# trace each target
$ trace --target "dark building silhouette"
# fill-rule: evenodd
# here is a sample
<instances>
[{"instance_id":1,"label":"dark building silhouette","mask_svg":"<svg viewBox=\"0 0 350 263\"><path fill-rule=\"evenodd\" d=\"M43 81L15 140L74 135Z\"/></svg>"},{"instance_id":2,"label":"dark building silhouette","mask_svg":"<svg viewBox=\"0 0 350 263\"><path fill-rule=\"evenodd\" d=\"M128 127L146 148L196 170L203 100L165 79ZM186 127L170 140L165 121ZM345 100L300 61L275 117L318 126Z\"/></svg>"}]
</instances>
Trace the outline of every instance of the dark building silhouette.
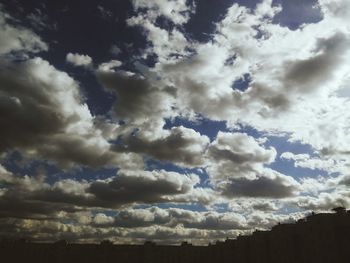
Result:
<instances>
[{"instance_id":1,"label":"dark building silhouette","mask_svg":"<svg viewBox=\"0 0 350 263\"><path fill-rule=\"evenodd\" d=\"M333 213L313 214L295 223L287 224L278 224L269 231L255 231L251 236L240 236L236 239L228 239L223 242L218 242L214 245L202 246L193 246L185 241L179 246L170 246L158 245L148 240L144 245L115 245L106 239L99 244L69 244L63 240L50 244L28 242L24 240L18 240L14 241L4 240L0 243L0 262L13 263L19 262L52 263L70 262L78 263L82 262L87 263L91 262L98 263L110 262L133 263L195 263L218 262L222 263L229 262L236 263L308 263L312 262L345 263L350 262L350 212L342 208L335 208Z\"/></svg>"}]
</instances>

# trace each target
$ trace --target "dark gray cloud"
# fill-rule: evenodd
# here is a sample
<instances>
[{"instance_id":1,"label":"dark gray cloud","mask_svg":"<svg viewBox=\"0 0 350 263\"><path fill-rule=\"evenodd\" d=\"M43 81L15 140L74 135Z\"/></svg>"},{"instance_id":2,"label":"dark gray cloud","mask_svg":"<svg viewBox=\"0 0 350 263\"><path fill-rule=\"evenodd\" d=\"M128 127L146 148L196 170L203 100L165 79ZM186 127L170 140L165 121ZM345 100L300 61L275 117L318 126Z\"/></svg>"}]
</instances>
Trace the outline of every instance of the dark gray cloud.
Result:
<instances>
[{"instance_id":1,"label":"dark gray cloud","mask_svg":"<svg viewBox=\"0 0 350 263\"><path fill-rule=\"evenodd\" d=\"M283 62L278 69L274 70L268 83L258 81L253 81L252 85L243 96L243 101L245 99L262 101L270 109L269 113L272 117L289 110L297 100L304 96L322 92L323 85L328 84L334 79L339 67L341 67L346 58L346 54L349 49L349 37L341 32L337 32L325 38L318 38L315 44L311 54L308 58L288 60ZM267 113L267 111L262 111L262 113ZM269 116L262 114L266 117Z\"/></svg>"},{"instance_id":2,"label":"dark gray cloud","mask_svg":"<svg viewBox=\"0 0 350 263\"><path fill-rule=\"evenodd\" d=\"M254 138L244 133L239 133L219 132L215 140L210 145L207 152L208 166L207 170L212 180L212 181L223 180L234 177L243 177L254 176L258 171L262 171L264 169L264 165L274 161L276 154L276 150L272 148L267 149Z\"/></svg>"},{"instance_id":3,"label":"dark gray cloud","mask_svg":"<svg viewBox=\"0 0 350 263\"><path fill-rule=\"evenodd\" d=\"M213 211L200 212L175 208L164 209L156 207L150 207L152 208L138 209L132 209L122 210L111 220L103 222L100 224L92 223L95 225L101 227L113 227L134 228L155 226L159 225L162 226L175 227L180 225L186 228L214 230L242 230L246 228L246 221L244 217L238 214L230 212L220 213Z\"/></svg>"},{"instance_id":4,"label":"dark gray cloud","mask_svg":"<svg viewBox=\"0 0 350 263\"><path fill-rule=\"evenodd\" d=\"M270 211L274 211L278 210L278 206L277 206L273 203L269 202L257 201L252 204L252 208L255 210L268 212Z\"/></svg>"},{"instance_id":5,"label":"dark gray cloud","mask_svg":"<svg viewBox=\"0 0 350 263\"><path fill-rule=\"evenodd\" d=\"M318 40L314 51L315 55L307 59L301 60L296 60L291 62L287 62L285 66L286 72L282 82L287 84L288 90L295 89L302 93L306 93L316 89L323 83L332 79L334 73L345 58L344 55L349 48L349 37L342 33L338 32L328 38L322 38Z\"/></svg>"},{"instance_id":6,"label":"dark gray cloud","mask_svg":"<svg viewBox=\"0 0 350 263\"><path fill-rule=\"evenodd\" d=\"M58 212L62 211L74 213L73 212L81 211L82 209L74 205L68 204L66 199L63 203L58 203L50 202L35 200L26 200L24 196L18 197L13 195L7 194L0 198L0 217L9 218L37 219L54 219L58 217Z\"/></svg>"},{"instance_id":7,"label":"dark gray cloud","mask_svg":"<svg viewBox=\"0 0 350 263\"><path fill-rule=\"evenodd\" d=\"M276 173L272 176L261 176L254 179L242 178L233 178L228 181L224 183L220 184L218 188L222 191L222 194L228 197L243 197L266 198L284 198L294 196L298 191L298 184L293 178L282 175Z\"/></svg>"},{"instance_id":8,"label":"dark gray cloud","mask_svg":"<svg viewBox=\"0 0 350 263\"><path fill-rule=\"evenodd\" d=\"M339 182L339 184L341 184L347 186L347 187L350 186L350 175L346 175L342 177L341 178Z\"/></svg>"},{"instance_id":9,"label":"dark gray cloud","mask_svg":"<svg viewBox=\"0 0 350 263\"><path fill-rule=\"evenodd\" d=\"M82 185L77 182L71 180L67 181L63 181L55 185L51 186L45 183L45 178L41 173L36 176L25 176L15 175L7 171L0 165L0 184L5 187L0 188L1 193L0 200L0 217L27 218L46 219L53 218L57 218L59 212L63 211L68 212L74 212L83 210L82 205L87 203L82 191ZM66 191L71 188L76 189L75 191ZM76 191L79 189L79 193Z\"/></svg>"},{"instance_id":10,"label":"dark gray cloud","mask_svg":"<svg viewBox=\"0 0 350 263\"><path fill-rule=\"evenodd\" d=\"M129 72L121 71L116 71L109 69L102 69L96 71L97 78L107 90L116 94L117 96L117 100L113 108L116 117L132 123L141 124L148 120L172 116L171 110L172 102L173 99L171 94L166 91L162 91L159 87L153 85L151 81L152 76L148 76L148 78Z\"/></svg>"},{"instance_id":11,"label":"dark gray cloud","mask_svg":"<svg viewBox=\"0 0 350 263\"><path fill-rule=\"evenodd\" d=\"M113 220L112 225L118 227L130 228L139 227L146 227L154 225L164 225L169 223L170 219L169 215L167 210L156 207L152 207L147 209L133 209L123 210L119 211L117 216L115 216Z\"/></svg>"},{"instance_id":12,"label":"dark gray cloud","mask_svg":"<svg viewBox=\"0 0 350 263\"><path fill-rule=\"evenodd\" d=\"M78 84L65 73L57 70L46 61L36 58L24 62L10 63L2 63L0 73L0 83L1 87L0 96L0 124L2 128L0 132L1 139L0 146L0 151L5 152L9 150L18 149L31 158L41 158L55 161L62 166L67 167L77 164L93 166L111 165L116 163L118 159L123 157L109 150L110 146L107 140L102 136L104 132L96 127L94 118L90 113L80 94Z\"/></svg>"},{"instance_id":13,"label":"dark gray cloud","mask_svg":"<svg viewBox=\"0 0 350 263\"><path fill-rule=\"evenodd\" d=\"M95 208L118 208L135 204L178 202L192 202L191 195L195 185L199 183L199 177L193 174L186 175L173 172L159 171L119 171L116 176L105 180L94 180L90 182L82 180L80 181L70 179L60 180L52 184L47 184L45 176L41 175L35 176L25 176L15 175L7 171L0 165L0 183L6 187L0 188L1 192L0 199L0 216L7 217L17 217L40 218L55 217L61 211L69 212L80 211Z\"/></svg>"},{"instance_id":14,"label":"dark gray cloud","mask_svg":"<svg viewBox=\"0 0 350 263\"><path fill-rule=\"evenodd\" d=\"M236 148L222 147L227 144L223 143L222 142L221 147L214 144L210 147L208 152L211 158L218 161L222 160L227 161L241 165L248 163L252 164L253 163L270 163L275 153L271 150L266 149L264 152L262 147L260 154L249 149L249 145L245 145L248 147L241 149ZM237 143L241 144L243 140L239 139L240 141ZM233 143L235 141L230 141ZM242 139L245 137L241 137ZM236 134L239 135L241 134Z\"/></svg>"},{"instance_id":15,"label":"dark gray cloud","mask_svg":"<svg viewBox=\"0 0 350 263\"><path fill-rule=\"evenodd\" d=\"M114 207L119 207L126 204L139 203L155 203L170 202L176 199L176 195L182 195L190 192L199 181L198 177L194 175L186 175L173 172L162 171L154 171L150 172L146 171L123 172L119 172L117 176L110 180L106 181L97 181L92 183L89 187L87 191L95 196L97 201L101 206Z\"/></svg>"},{"instance_id":16,"label":"dark gray cloud","mask_svg":"<svg viewBox=\"0 0 350 263\"><path fill-rule=\"evenodd\" d=\"M208 165L207 170L214 188L227 198L238 198L242 197L251 198L283 198L292 196L296 194L298 190L299 184L291 177L284 175L266 167L266 165L274 161L277 151L273 148L267 149L253 137L243 133L227 133L219 132L218 136L209 146L207 155L208 161Z\"/></svg>"},{"instance_id":17,"label":"dark gray cloud","mask_svg":"<svg viewBox=\"0 0 350 263\"><path fill-rule=\"evenodd\" d=\"M209 137L203 136L191 129L186 128L182 126L172 128L168 131L164 131L164 135L162 138L151 140L147 138L143 138L140 136L128 136L123 142L124 144L115 148L117 151L141 153L159 160L171 162L184 166L198 166L203 165L204 160L203 156L209 143Z\"/></svg>"},{"instance_id":18,"label":"dark gray cloud","mask_svg":"<svg viewBox=\"0 0 350 263\"><path fill-rule=\"evenodd\" d=\"M41 69L37 67L44 61L38 60L18 64L2 65L0 74L1 90L0 96L1 116L1 126L4 127L1 131L1 137L6 139L1 141L0 150L2 151L19 146L29 146L34 143L42 143L41 138L47 136L51 136L56 133L63 132L65 127L69 121L60 114L60 109L55 97L51 96L46 84L40 85L40 78L35 79L30 71L34 70L34 72ZM19 74L22 78L17 78ZM79 94L73 94L76 96Z\"/></svg>"}]
</instances>

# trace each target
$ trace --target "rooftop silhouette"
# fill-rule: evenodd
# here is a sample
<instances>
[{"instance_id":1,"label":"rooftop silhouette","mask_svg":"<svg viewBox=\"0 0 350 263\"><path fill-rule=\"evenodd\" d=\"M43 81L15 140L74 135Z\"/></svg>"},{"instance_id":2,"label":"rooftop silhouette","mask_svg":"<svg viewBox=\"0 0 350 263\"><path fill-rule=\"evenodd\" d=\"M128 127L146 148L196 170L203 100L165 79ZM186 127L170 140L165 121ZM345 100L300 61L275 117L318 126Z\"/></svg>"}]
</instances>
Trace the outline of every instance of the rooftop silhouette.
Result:
<instances>
[{"instance_id":1,"label":"rooftop silhouette","mask_svg":"<svg viewBox=\"0 0 350 263\"><path fill-rule=\"evenodd\" d=\"M9 240L3 239L0 244L0 250L2 262L21 262L25 263L33 262L37 263L44 262L72 262L77 263L82 262L86 263L93 262L152 263L177 263L196 262L200 263L213 262L265 263L273 263L334 262L341 263L350 262L350 210L340 207L333 209L333 213L314 213L294 223L276 225L269 231L256 231L250 236L240 236L236 239L231 239L206 246L194 246L189 243L185 242L178 246L158 245L150 240L141 245L116 245L106 239L99 244L69 244L66 240L61 240L54 243L32 243L24 239L16 240Z\"/></svg>"}]
</instances>

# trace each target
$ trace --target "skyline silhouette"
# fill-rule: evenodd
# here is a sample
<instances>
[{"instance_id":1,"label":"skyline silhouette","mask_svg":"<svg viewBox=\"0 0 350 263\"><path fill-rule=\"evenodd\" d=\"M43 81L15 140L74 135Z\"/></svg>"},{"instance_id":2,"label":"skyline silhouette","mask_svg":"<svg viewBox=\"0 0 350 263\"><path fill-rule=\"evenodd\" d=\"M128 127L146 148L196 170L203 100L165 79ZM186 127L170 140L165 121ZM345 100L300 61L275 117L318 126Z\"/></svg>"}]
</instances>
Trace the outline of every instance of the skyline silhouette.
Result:
<instances>
[{"instance_id":1,"label":"skyline silhouette","mask_svg":"<svg viewBox=\"0 0 350 263\"><path fill-rule=\"evenodd\" d=\"M72 262L76 263L83 262L119 262L138 263L142 262L177 263L233 262L246 263L277 263L284 262L288 263L303 262L315 263L348 262L350 254L349 248L350 242L350 211L342 207L333 208L333 213L313 213L308 216L293 223L275 225L270 231L254 231L250 236L240 236L235 239L228 239L204 246L195 246L187 242L183 242L177 246L158 245L151 241L147 241L142 245L114 244L107 239L98 244L75 244L62 240L52 243L33 243L23 239L11 241L4 239L0 242L0 250L2 257L7 262L55 262L59 263Z\"/></svg>"}]
</instances>

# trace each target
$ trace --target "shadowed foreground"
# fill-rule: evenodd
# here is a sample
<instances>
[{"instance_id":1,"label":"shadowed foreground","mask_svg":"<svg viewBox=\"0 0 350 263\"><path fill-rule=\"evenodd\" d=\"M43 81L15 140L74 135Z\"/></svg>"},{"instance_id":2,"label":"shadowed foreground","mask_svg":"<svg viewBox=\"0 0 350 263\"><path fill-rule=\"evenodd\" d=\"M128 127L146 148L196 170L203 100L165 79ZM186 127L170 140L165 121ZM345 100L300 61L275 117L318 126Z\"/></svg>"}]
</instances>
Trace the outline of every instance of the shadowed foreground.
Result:
<instances>
[{"instance_id":1,"label":"shadowed foreground","mask_svg":"<svg viewBox=\"0 0 350 263\"><path fill-rule=\"evenodd\" d=\"M215 262L263 263L310 262L350 262L350 211L338 207L333 214L314 214L293 224L281 224L273 227L271 231L256 231L250 236L241 236L234 240L228 240L207 246L193 246L184 242L181 246L165 246L147 242L143 245L114 245L108 242L103 242L99 245L95 244L67 244L64 240L53 244L31 243L22 241L2 241L0 245L1 262L33 262L37 263L44 262L72 262L77 263L82 262L87 263L91 262L98 263L106 262L139 263L158 263Z\"/></svg>"}]
</instances>

